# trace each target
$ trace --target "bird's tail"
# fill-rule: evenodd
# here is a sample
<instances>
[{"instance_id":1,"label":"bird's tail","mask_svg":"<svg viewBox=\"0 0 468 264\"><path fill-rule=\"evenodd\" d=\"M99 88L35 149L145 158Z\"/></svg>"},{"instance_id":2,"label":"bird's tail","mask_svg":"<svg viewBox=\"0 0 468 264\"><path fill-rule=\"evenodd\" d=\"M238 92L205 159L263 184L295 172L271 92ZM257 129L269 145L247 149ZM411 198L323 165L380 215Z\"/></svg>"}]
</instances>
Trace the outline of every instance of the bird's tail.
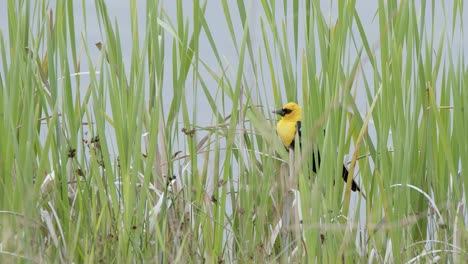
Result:
<instances>
[{"instance_id":1,"label":"bird's tail","mask_svg":"<svg viewBox=\"0 0 468 264\"><path fill-rule=\"evenodd\" d=\"M343 168L342 177L345 182L347 182L348 177L349 173L347 168L343 165ZM351 188L352 191L357 191L361 192L361 190L357 183L356 183L353 178L351 186Z\"/></svg>"}]
</instances>

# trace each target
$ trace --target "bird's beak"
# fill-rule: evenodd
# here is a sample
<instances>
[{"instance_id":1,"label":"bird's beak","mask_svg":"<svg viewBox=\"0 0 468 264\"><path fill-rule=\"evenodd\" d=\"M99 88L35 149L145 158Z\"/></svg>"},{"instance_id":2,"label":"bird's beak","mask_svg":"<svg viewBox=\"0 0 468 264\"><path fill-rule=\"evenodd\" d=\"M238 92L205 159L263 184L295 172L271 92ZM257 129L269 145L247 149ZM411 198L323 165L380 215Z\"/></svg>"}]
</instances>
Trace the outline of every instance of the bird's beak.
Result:
<instances>
[{"instance_id":1,"label":"bird's beak","mask_svg":"<svg viewBox=\"0 0 468 264\"><path fill-rule=\"evenodd\" d=\"M284 109L279 109L272 112L276 114L277 114L281 116L284 116L286 113Z\"/></svg>"}]
</instances>

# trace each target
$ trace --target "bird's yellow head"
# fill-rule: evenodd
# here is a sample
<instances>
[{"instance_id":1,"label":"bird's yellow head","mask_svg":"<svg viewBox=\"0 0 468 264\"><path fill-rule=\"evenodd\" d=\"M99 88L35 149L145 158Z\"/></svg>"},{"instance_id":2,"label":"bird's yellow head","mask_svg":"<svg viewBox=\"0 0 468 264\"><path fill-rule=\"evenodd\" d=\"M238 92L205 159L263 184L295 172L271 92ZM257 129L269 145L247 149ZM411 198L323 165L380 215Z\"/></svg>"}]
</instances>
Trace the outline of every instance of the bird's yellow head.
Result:
<instances>
[{"instance_id":1,"label":"bird's yellow head","mask_svg":"<svg viewBox=\"0 0 468 264\"><path fill-rule=\"evenodd\" d=\"M277 114L281 116L282 116L282 120L289 121L295 121L293 122L301 121L302 113L301 107L297 104L293 102L290 102L283 106L282 108L275 111L273 113Z\"/></svg>"}]
</instances>

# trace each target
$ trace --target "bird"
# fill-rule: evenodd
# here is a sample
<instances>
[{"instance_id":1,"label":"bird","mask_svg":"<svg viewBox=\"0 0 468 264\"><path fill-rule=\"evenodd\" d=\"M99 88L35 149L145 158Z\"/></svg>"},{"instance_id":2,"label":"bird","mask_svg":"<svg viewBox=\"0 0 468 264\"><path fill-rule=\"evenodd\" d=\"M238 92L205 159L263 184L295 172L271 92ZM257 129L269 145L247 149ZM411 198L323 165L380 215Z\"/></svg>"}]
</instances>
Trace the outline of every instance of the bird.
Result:
<instances>
[{"instance_id":1,"label":"bird","mask_svg":"<svg viewBox=\"0 0 468 264\"><path fill-rule=\"evenodd\" d=\"M276 130L277 133L285 147L289 150L294 150L296 133L298 134L299 142L300 149L302 145L301 138L301 131L302 109L298 104L293 102L289 102L280 109L273 111L273 113L281 116L281 120L277 123ZM317 148L317 160L313 151L312 153L312 171L316 174L321 162L320 153ZM345 182L347 182L349 171L343 163L343 168L342 177ZM351 190L361 192L361 190L357 183L353 179L351 185Z\"/></svg>"}]
</instances>

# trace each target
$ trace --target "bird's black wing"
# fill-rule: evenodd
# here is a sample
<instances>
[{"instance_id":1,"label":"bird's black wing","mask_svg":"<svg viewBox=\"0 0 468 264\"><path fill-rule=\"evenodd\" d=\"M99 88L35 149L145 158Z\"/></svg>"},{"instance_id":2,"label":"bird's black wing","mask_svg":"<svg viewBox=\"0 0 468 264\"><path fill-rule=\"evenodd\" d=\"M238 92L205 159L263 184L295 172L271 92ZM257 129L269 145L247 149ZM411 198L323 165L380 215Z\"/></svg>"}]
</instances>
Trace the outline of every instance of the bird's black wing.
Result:
<instances>
[{"instance_id":1,"label":"bird's black wing","mask_svg":"<svg viewBox=\"0 0 468 264\"><path fill-rule=\"evenodd\" d=\"M313 164L312 169L314 173L317 173L317 170L320 165L321 160L320 159L320 154L317 147L317 149L316 150L312 152L312 154ZM297 121L296 126L296 130L298 134L299 140L299 144L301 150L302 148L301 125L301 121ZM295 144L295 140L294 139L291 143L290 148L293 149L294 149ZM317 156L316 158L315 154L316 152Z\"/></svg>"},{"instance_id":2,"label":"bird's black wing","mask_svg":"<svg viewBox=\"0 0 468 264\"><path fill-rule=\"evenodd\" d=\"M300 140L301 138L301 121L297 121L296 125L297 133L298 133Z\"/></svg>"},{"instance_id":3,"label":"bird's black wing","mask_svg":"<svg viewBox=\"0 0 468 264\"><path fill-rule=\"evenodd\" d=\"M299 141L300 150L302 146L301 137L301 121L297 121L296 126L296 133L298 133ZM293 139L289 147L289 148L294 149L295 145L295 140Z\"/></svg>"}]
</instances>

